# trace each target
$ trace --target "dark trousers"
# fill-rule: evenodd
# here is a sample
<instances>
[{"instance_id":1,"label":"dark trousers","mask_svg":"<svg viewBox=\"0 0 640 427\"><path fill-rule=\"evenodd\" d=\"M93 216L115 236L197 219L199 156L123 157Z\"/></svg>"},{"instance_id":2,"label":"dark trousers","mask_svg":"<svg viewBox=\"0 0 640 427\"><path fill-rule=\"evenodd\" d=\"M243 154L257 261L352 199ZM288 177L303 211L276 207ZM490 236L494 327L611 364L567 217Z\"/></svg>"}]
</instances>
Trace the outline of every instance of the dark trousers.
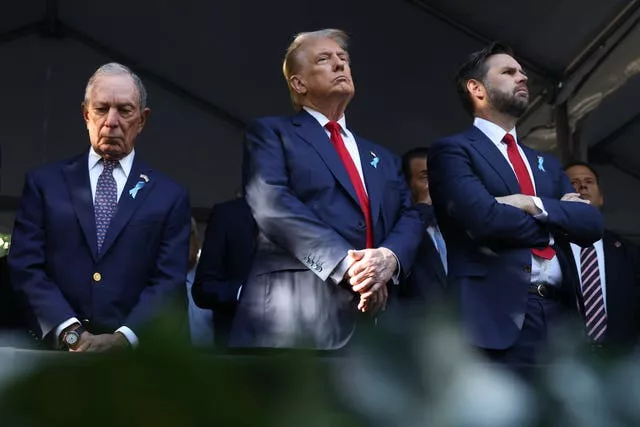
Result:
<instances>
[{"instance_id":1,"label":"dark trousers","mask_svg":"<svg viewBox=\"0 0 640 427\"><path fill-rule=\"evenodd\" d=\"M480 349L490 361L502 364L522 375L529 377L535 372L535 368L546 362L549 338L565 319L564 312L564 307L559 301L545 298L529 293L523 326L516 342L510 347L504 350Z\"/></svg>"}]
</instances>

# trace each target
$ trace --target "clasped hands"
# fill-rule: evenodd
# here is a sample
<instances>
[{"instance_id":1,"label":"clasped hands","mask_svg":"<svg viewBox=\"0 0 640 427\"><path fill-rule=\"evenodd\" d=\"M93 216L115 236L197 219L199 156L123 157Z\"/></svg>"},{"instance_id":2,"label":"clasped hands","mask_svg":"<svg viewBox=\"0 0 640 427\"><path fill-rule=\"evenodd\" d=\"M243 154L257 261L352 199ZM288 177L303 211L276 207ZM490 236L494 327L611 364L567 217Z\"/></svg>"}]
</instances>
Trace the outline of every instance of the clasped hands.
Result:
<instances>
[{"instance_id":1,"label":"clasped hands","mask_svg":"<svg viewBox=\"0 0 640 427\"><path fill-rule=\"evenodd\" d=\"M101 334L95 335L85 331L81 335L78 344L73 348L69 348L69 352L105 352L119 350L123 350L129 348L129 343L125 336L118 332L111 334Z\"/></svg>"},{"instance_id":2,"label":"clasped hands","mask_svg":"<svg viewBox=\"0 0 640 427\"><path fill-rule=\"evenodd\" d=\"M350 263L349 269L346 271L345 277L352 289L360 295L360 300L357 307L359 311L375 314L379 311L385 309L388 296L387 283L392 277L398 267L395 255L388 248L375 248L377 249L349 250L347 255Z\"/></svg>"}]
</instances>

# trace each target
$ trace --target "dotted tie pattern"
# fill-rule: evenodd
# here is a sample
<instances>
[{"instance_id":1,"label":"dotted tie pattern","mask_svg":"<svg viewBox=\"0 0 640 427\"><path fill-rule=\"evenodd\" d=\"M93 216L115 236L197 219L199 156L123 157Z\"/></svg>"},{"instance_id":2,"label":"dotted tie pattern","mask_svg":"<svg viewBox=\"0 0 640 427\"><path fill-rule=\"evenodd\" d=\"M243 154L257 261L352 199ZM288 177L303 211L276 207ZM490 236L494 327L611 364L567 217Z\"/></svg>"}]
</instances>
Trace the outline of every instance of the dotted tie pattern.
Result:
<instances>
[{"instance_id":1,"label":"dotted tie pattern","mask_svg":"<svg viewBox=\"0 0 640 427\"><path fill-rule=\"evenodd\" d=\"M97 184L95 198L95 212L97 236L97 245L98 253L100 253L111 220L116 210L117 204L117 187L116 182L113 176L113 170L118 165L118 161L102 160L103 166L103 170L98 179Z\"/></svg>"}]
</instances>

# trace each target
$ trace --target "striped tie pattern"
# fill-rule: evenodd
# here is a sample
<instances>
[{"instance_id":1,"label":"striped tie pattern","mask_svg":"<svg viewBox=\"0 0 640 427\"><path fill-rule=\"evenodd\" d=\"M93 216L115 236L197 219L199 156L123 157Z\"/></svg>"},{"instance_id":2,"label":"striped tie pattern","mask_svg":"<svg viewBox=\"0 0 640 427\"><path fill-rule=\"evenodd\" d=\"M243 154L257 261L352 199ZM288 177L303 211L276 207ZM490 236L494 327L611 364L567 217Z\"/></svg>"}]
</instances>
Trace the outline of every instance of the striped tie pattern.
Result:
<instances>
[{"instance_id":1,"label":"striped tie pattern","mask_svg":"<svg viewBox=\"0 0 640 427\"><path fill-rule=\"evenodd\" d=\"M588 336L595 342L600 342L604 337L607 327L607 318L601 284L598 260L594 245L581 249L580 259L581 261L581 269L582 289L585 313L586 327Z\"/></svg>"},{"instance_id":2,"label":"striped tie pattern","mask_svg":"<svg viewBox=\"0 0 640 427\"><path fill-rule=\"evenodd\" d=\"M111 220L115 212L117 205L117 185L113 175L114 168L118 165L118 161L102 160L103 164L103 170L98 179L96 188L95 201L95 214L97 237L97 245L98 253L100 253Z\"/></svg>"}]
</instances>

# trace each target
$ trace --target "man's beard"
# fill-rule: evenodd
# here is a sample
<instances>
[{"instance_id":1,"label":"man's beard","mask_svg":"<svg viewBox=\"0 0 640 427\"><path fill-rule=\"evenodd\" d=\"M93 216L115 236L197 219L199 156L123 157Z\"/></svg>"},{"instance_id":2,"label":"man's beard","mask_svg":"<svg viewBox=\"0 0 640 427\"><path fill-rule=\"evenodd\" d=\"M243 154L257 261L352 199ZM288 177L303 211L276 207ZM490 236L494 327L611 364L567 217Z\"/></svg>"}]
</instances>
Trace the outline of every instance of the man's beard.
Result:
<instances>
[{"instance_id":1,"label":"man's beard","mask_svg":"<svg viewBox=\"0 0 640 427\"><path fill-rule=\"evenodd\" d=\"M489 102L497 112L508 115L515 118L519 118L524 114L527 109L529 101L527 97L520 98L513 94L505 93L488 86L486 86L487 93Z\"/></svg>"}]
</instances>

